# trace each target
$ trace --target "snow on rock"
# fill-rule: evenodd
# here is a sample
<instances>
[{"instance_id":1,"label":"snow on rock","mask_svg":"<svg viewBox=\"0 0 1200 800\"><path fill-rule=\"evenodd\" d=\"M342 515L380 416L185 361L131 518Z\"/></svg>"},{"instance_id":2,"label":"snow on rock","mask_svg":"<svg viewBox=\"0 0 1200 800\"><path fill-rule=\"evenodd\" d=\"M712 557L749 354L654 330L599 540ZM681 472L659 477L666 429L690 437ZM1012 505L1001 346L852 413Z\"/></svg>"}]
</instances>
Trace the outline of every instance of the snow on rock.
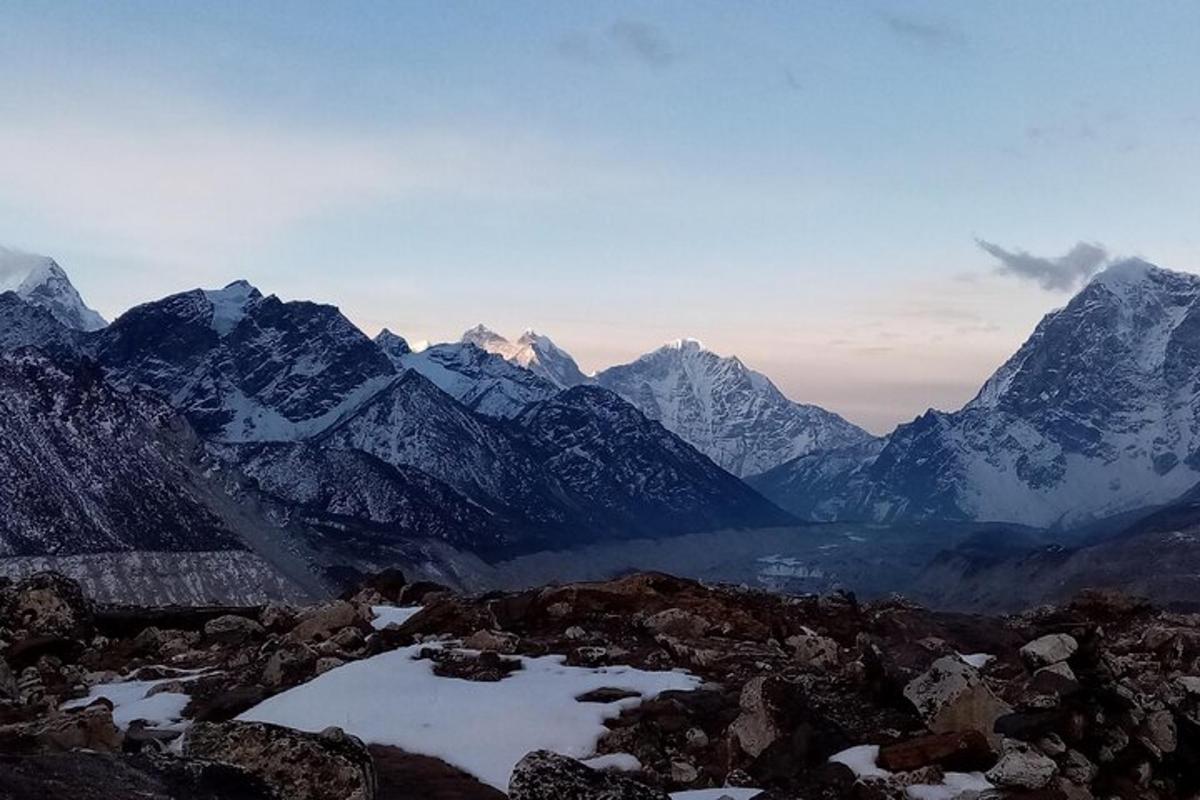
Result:
<instances>
[{"instance_id":1,"label":"snow on rock","mask_svg":"<svg viewBox=\"0 0 1200 800\"><path fill-rule=\"evenodd\" d=\"M382 630L391 625L401 625L417 613L422 610L423 606L399 607L395 606L380 605L371 607L375 616L371 623L374 629Z\"/></svg>"},{"instance_id":2,"label":"snow on rock","mask_svg":"<svg viewBox=\"0 0 1200 800\"><path fill-rule=\"evenodd\" d=\"M417 371L471 410L491 417L512 418L531 403L547 399L558 393L559 387L529 370L508 361L499 355L487 352L473 343L436 344L418 353L410 352L392 359L398 367Z\"/></svg>"},{"instance_id":3,"label":"snow on rock","mask_svg":"<svg viewBox=\"0 0 1200 800\"><path fill-rule=\"evenodd\" d=\"M98 313L86 305L64 271L53 259L0 247L0 293L12 291L24 300L48 311L67 328L80 331L95 331L104 327L107 323Z\"/></svg>"},{"instance_id":4,"label":"snow on rock","mask_svg":"<svg viewBox=\"0 0 1200 800\"><path fill-rule=\"evenodd\" d=\"M966 520L1015 523L1036 527L1070 526L1174 500L1200 481L1200 418L1195 413L1195 387L1200 379L1200 276L1161 269L1139 261L1117 263L1091 281L1063 308L1047 314L1019 350L983 385L976 397L958 412L931 411L900 427L874 448L820 454L790 462L752 481L756 488L787 509L810 518L889 522L914 519Z\"/></svg>"},{"instance_id":5,"label":"snow on rock","mask_svg":"<svg viewBox=\"0 0 1200 800\"><path fill-rule=\"evenodd\" d=\"M312 732L336 725L367 742L395 746L411 752L439 758L504 791L514 766L528 753L542 748L580 759L590 757L606 729L602 722L667 690L695 690L700 679L682 672L648 672L628 667L586 668L567 666L562 656L521 657L522 668L498 682L477 682L436 676L430 660L417 659L423 645L417 645L342 666L298 687L266 700L238 718L247 721L261 721ZM577 702L576 696L605 687L638 692L640 696L605 704Z\"/></svg>"},{"instance_id":6,"label":"snow on rock","mask_svg":"<svg viewBox=\"0 0 1200 800\"><path fill-rule=\"evenodd\" d=\"M170 729L183 729L187 724L183 717L183 712L191 699L187 693L166 691L150 694L151 690L160 685L170 683L188 683L212 673L202 670L178 670L166 667L157 667L153 669L173 673L168 677L153 679L139 679L132 677L120 681L98 684L91 687L86 697L68 701L61 706L63 710L85 707L102 698L113 703L113 722L120 730L126 730L134 720L143 720L151 727Z\"/></svg>"},{"instance_id":7,"label":"snow on rock","mask_svg":"<svg viewBox=\"0 0 1200 800\"><path fill-rule=\"evenodd\" d=\"M632 363L608 368L595 376L598 383L619 395L729 471L743 477L761 473L792 459L815 451L841 447L868 439L867 433L837 415L813 405L798 404L786 398L767 377L746 367L737 357L721 357L694 339L679 339L645 355Z\"/></svg>"},{"instance_id":8,"label":"snow on rock","mask_svg":"<svg viewBox=\"0 0 1200 800\"><path fill-rule=\"evenodd\" d=\"M725 800L751 800L761 794L763 790L755 788L743 787L723 787L706 789L683 791L669 794L672 800Z\"/></svg>"},{"instance_id":9,"label":"snow on rock","mask_svg":"<svg viewBox=\"0 0 1200 800\"><path fill-rule=\"evenodd\" d=\"M610 753L582 760L585 765L597 770L638 771L642 769L642 764L636 756L628 753Z\"/></svg>"},{"instance_id":10,"label":"snow on rock","mask_svg":"<svg viewBox=\"0 0 1200 800\"><path fill-rule=\"evenodd\" d=\"M952 800L995 788L982 773L945 772L941 784L915 784L905 787L905 794L912 800ZM876 765L880 746L867 744L853 747L835 754L829 758L830 762L843 764L849 768L859 780L875 780L886 781L897 775Z\"/></svg>"},{"instance_id":11,"label":"snow on rock","mask_svg":"<svg viewBox=\"0 0 1200 800\"><path fill-rule=\"evenodd\" d=\"M557 347L548 337L527 329L516 342L512 342L481 324L465 332L461 338L461 343L473 345L526 369L560 389L564 389L590 382L590 378L582 372L573 358L565 351Z\"/></svg>"},{"instance_id":12,"label":"snow on rock","mask_svg":"<svg viewBox=\"0 0 1200 800\"><path fill-rule=\"evenodd\" d=\"M867 744L853 747L835 754L829 758L830 762L844 764L859 778L887 778L891 773L877 766L877 760L880 750L880 746Z\"/></svg>"},{"instance_id":13,"label":"snow on rock","mask_svg":"<svg viewBox=\"0 0 1200 800\"><path fill-rule=\"evenodd\" d=\"M965 654L958 653L958 656L963 662L977 669L981 669L996 658L994 655L985 653Z\"/></svg>"}]
</instances>

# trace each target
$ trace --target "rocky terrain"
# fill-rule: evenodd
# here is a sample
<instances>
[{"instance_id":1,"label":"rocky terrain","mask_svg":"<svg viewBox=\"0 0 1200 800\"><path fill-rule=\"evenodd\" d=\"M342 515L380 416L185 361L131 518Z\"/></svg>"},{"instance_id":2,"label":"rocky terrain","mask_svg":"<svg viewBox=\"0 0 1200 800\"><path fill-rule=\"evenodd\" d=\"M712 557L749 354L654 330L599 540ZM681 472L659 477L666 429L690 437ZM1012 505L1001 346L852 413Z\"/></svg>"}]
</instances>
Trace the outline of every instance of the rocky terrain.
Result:
<instances>
[{"instance_id":1,"label":"rocky terrain","mask_svg":"<svg viewBox=\"0 0 1200 800\"><path fill-rule=\"evenodd\" d=\"M935 613L899 599L863 604L850 595L788 597L652 574L509 593L462 595L391 572L367 580L359 589L325 605L198 608L97 607L70 581L48 572L0 586L0 798L329 798L422 798L656 800L698 798L1192 798L1200 791L1200 615L1167 612L1125 595L1087 592L1068 604L999 617ZM399 678L423 689L393 696Z\"/></svg>"}]
</instances>

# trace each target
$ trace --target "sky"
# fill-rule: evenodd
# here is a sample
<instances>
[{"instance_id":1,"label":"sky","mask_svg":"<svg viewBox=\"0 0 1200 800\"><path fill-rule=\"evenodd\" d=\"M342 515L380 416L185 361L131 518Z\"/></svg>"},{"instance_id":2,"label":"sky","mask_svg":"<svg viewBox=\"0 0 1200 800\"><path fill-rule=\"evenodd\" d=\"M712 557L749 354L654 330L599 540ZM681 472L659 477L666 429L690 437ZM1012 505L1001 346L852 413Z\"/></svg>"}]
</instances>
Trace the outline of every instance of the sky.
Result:
<instances>
[{"instance_id":1,"label":"sky","mask_svg":"<svg viewBox=\"0 0 1200 800\"><path fill-rule=\"evenodd\" d=\"M513 338L528 326L549 335L590 370L629 360L669 340L689 335L766 373L794 400L819 403L879 433L930 408L956 409L1086 277L1112 259L1136 255L1175 269L1200 271L1200 3L1013 0L1006 2L466 2L91 2L12 0L0 11L0 244L56 257L90 303L108 317L171 292L247 278L266 293L335 303L368 334L387 327L413 340L450 340L480 321Z\"/></svg>"}]
</instances>

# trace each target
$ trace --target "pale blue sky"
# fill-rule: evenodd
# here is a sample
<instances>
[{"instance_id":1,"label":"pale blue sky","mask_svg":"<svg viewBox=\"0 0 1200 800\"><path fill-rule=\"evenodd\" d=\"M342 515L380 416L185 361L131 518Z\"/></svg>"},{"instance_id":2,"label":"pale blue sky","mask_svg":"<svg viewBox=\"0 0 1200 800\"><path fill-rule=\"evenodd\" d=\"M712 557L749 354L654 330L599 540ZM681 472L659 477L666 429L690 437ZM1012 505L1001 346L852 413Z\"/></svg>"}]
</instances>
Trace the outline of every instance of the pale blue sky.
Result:
<instances>
[{"instance_id":1,"label":"pale blue sky","mask_svg":"<svg viewBox=\"0 0 1200 800\"><path fill-rule=\"evenodd\" d=\"M976 246L975 237L1045 256L1061 256L1080 240L1189 271L1200 267L1200 3L1016 2L931 3L801 2L450 2L324 3L17 2L0 5L0 243L57 256L92 303L107 315L171 291L247 277L268 292L335 302L370 334L385 325L414 339L447 339L480 320L512 336L528 325L550 334L590 369L632 357L668 339L690 334L767 372L795 399L822 403L880 431L925 409L959 405L1064 295L993 272L997 261Z\"/></svg>"}]
</instances>

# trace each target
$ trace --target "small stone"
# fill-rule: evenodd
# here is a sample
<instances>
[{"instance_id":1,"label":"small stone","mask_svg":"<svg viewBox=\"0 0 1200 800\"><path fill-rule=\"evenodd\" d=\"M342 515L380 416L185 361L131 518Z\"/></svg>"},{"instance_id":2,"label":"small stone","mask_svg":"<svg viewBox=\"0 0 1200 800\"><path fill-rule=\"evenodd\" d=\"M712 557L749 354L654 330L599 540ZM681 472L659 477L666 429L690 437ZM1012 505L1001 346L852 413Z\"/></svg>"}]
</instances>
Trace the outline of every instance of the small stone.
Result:
<instances>
[{"instance_id":1,"label":"small stone","mask_svg":"<svg viewBox=\"0 0 1200 800\"><path fill-rule=\"evenodd\" d=\"M681 761L673 761L670 768L671 780L679 784L689 784L695 781L699 777L699 773L696 767L689 763Z\"/></svg>"},{"instance_id":2,"label":"small stone","mask_svg":"<svg viewBox=\"0 0 1200 800\"><path fill-rule=\"evenodd\" d=\"M581 626L572 626L567 628L564 634L565 637L570 640L581 640L587 637L586 631Z\"/></svg>"}]
</instances>

